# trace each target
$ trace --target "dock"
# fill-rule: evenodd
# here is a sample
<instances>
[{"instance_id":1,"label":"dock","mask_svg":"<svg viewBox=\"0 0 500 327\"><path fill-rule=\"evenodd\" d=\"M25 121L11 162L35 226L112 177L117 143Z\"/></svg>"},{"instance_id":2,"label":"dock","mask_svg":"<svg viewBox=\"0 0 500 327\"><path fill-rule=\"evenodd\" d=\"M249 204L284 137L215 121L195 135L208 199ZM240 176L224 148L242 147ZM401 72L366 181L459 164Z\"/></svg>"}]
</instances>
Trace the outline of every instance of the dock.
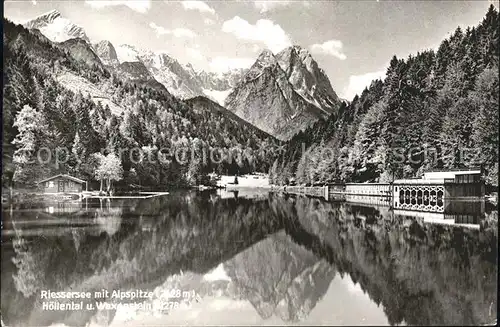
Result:
<instances>
[{"instance_id":1,"label":"dock","mask_svg":"<svg viewBox=\"0 0 500 327\"><path fill-rule=\"evenodd\" d=\"M95 193L85 194L81 196L84 198L88 198L92 199L96 198L101 199L146 199L169 194L169 192L139 192L137 193L141 195L122 195L118 196L110 195L111 196L104 195L100 195Z\"/></svg>"}]
</instances>

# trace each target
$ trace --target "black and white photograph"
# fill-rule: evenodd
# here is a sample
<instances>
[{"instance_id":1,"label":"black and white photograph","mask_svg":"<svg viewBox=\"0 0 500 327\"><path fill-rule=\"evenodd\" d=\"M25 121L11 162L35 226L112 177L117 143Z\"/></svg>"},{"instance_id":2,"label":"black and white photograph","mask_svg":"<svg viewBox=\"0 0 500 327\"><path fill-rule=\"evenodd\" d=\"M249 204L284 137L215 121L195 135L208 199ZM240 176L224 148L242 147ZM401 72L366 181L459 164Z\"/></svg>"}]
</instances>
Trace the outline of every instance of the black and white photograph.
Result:
<instances>
[{"instance_id":1,"label":"black and white photograph","mask_svg":"<svg viewBox=\"0 0 500 327\"><path fill-rule=\"evenodd\" d=\"M334 326L496 326L498 298L499 45L499 0L267 0L7 0L3 1L1 280L0 317L1 327Z\"/></svg>"}]
</instances>

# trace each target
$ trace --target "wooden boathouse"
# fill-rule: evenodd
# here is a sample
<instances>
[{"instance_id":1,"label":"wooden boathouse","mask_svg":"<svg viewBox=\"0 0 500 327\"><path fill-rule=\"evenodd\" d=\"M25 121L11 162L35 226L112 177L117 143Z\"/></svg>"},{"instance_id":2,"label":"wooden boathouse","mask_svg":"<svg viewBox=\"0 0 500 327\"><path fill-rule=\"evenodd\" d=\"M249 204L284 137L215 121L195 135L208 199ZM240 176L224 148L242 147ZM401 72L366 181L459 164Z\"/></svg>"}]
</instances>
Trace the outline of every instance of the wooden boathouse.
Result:
<instances>
[{"instance_id":1,"label":"wooden boathouse","mask_svg":"<svg viewBox=\"0 0 500 327\"><path fill-rule=\"evenodd\" d=\"M468 200L472 199L483 198L485 194L485 186L481 178L481 170L470 170L468 171L456 171L430 172L424 173L423 177L419 179L404 179L396 180L392 183L393 195L393 207L397 209L416 210L424 209L427 211L443 211L443 203L445 199L456 200Z\"/></svg>"},{"instance_id":2,"label":"wooden boathouse","mask_svg":"<svg viewBox=\"0 0 500 327\"><path fill-rule=\"evenodd\" d=\"M272 186L270 190L280 192L324 198L328 200L335 199L358 202L382 203L392 205L393 209L444 212L444 200L472 200L484 198L485 192L485 186L482 180L480 170L456 170L454 171L434 171L428 172L418 179L400 179L390 183L358 183L336 184L327 184L320 186ZM365 201L364 197L370 199Z\"/></svg>"}]
</instances>

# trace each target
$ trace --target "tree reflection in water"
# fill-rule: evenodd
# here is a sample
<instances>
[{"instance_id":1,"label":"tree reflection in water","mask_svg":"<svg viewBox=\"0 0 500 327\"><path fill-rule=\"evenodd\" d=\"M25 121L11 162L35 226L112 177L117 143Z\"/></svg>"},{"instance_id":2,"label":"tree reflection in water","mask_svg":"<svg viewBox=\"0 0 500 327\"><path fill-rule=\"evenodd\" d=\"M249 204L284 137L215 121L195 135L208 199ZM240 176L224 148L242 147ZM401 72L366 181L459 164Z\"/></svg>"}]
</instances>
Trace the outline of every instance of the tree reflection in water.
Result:
<instances>
[{"instance_id":1,"label":"tree reflection in water","mask_svg":"<svg viewBox=\"0 0 500 327\"><path fill-rule=\"evenodd\" d=\"M284 201L277 200L273 208L278 214L297 217L299 223L289 230L295 240L322 257L335 264L340 273L348 273L375 302L382 305L391 324L405 323L422 325L433 324L460 324L473 325L495 321L496 312L490 308L496 308L497 238L496 227L481 231L442 225L422 224L417 220L402 216L393 216L390 211L345 204L335 205L317 200L298 198L283 206ZM360 220L366 221L363 225L357 224Z\"/></svg>"},{"instance_id":2,"label":"tree reflection in water","mask_svg":"<svg viewBox=\"0 0 500 327\"><path fill-rule=\"evenodd\" d=\"M42 289L84 291L142 289L146 291L187 282L203 296L218 293L232 298L248 300L264 319L277 314L285 323L304 319L321 299L337 272L342 276L349 275L376 304L381 304L390 324L477 324L491 322L496 318L496 306L497 240L496 225L486 229L478 230L422 223L418 220L395 215L388 209L328 202L300 197L285 197L272 195L250 199L231 197L222 199L211 193L174 193L169 196L110 204L92 204L84 210L69 214L73 217L91 217L90 212L98 212L94 225L101 226L97 234L94 229L79 229L79 237L72 233L48 237L44 234L15 240L22 243L12 253L3 246L1 313L6 325L48 325L58 323L81 327L90 321L108 324L115 314L90 311L70 312L42 311L38 292ZM229 279L220 281L206 281L201 277L223 262ZM23 219L38 212L18 210L9 219Z\"/></svg>"}]
</instances>

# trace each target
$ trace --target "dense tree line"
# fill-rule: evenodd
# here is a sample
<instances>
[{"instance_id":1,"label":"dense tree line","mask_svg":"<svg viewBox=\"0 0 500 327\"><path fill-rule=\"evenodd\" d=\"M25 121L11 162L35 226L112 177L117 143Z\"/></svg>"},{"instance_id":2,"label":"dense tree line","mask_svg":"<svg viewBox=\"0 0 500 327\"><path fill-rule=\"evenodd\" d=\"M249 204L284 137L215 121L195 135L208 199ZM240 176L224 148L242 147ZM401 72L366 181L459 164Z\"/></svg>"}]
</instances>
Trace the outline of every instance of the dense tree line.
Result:
<instances>
[{"instance_id":1,"label":"dense tree line","mask_svg":"<svg viewBox=\"0 0 500 327\"><path fill-rule=\"evenodd\" d=\"M89 181L104 179L110 184L109 176L122 177L121 185L146 185L154 187L177 187L204 182L209 172L240 174L256 171L268 171L277 141L265 133L247 124L241 124L225 116L223 112L195 111L187 104L170 95L168 91L122 80L102 66L75 60L67 50L52 43L36 31L29 31L4 19L4 56L5 60L3 116L4 146L3 158L4 166L2 178L4 186L12 181L21 185L30 185L45 176L57 173L69 173ZM71 91L58 82L57 77L69 73L83 77L105 92L113 103L124 109L121 113L112 112L108 105L103 105L88 95ZM112 153L119 158L121 166L110 165L118 170L105 176L98 172L110 162L102 161Z\"/></svg>"},{"instance_id":2,"label":"dense tree line","mask_svg":"<svg viewBox=\"0 0 500 327\"><path fill-rule=\"evenodd\" d=\"M486 183L498 186L498 144L499 84L498 80L499 56L499 13L491 5L486 15L478 26L462 30L459 26L450 37L442 42L437 51L427 50L410 56L405 60L393 56L384 80L376 80L349 104L343 104L338 113L293 136L283 156L275 160L270 170L270 176L273 182L282 184L294 179L299 183L328 182L340 182L391 181L395 178L418 177L427 169L442 168L482 167L485 172Z\"/></svg>"}]
</instances>

